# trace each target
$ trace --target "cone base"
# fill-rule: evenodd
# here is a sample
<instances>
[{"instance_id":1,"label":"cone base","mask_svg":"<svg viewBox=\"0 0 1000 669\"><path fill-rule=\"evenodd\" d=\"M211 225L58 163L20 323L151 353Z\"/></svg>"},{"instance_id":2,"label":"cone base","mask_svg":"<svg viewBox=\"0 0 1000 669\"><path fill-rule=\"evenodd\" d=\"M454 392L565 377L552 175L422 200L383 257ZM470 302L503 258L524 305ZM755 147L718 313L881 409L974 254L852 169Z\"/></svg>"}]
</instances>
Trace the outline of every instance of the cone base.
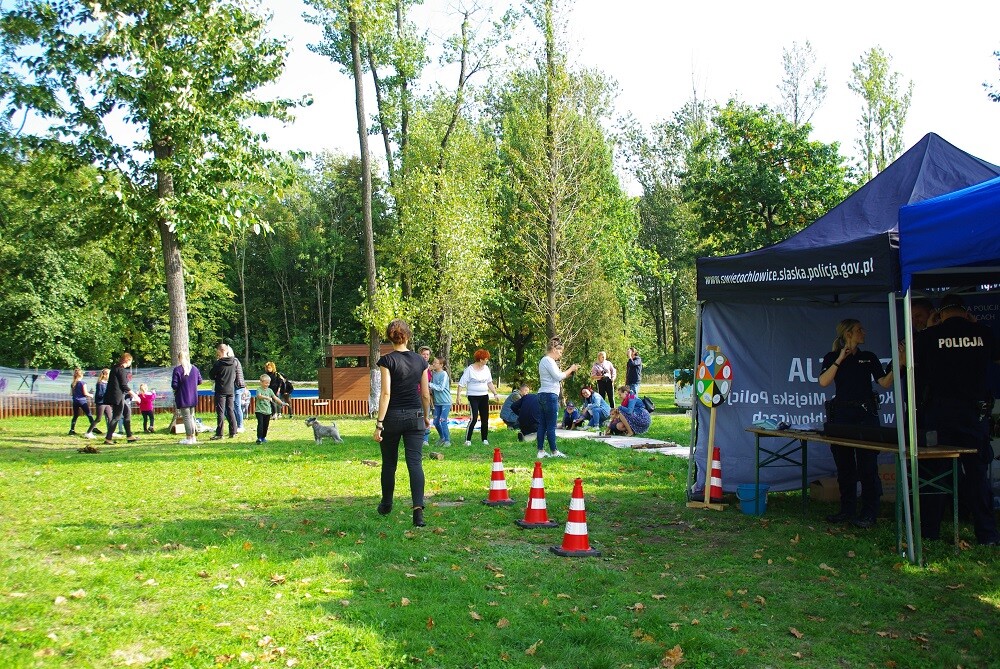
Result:
<instances>
[{"instance_id":1,"label":"cone base","mask_svg":"<svg viewBox=\"0 0 1000 669\"><path fill-rule=\"evenodd\" d=\"M599 557L603 554L595 549L581 550L565 550L561 547L557 546L552 546L548 549L555 554L564 557Z\"/></svg>"},{"instance_id":2,"label":"cone base","mask_svg":"<svg viewBox=\"0 0 1000 669\"><path fill-rule=\"evenodd\" d=\"M527 529L538 528L550 528L559 526L559 523L551 521L547 521L534 523L525 521L520 519L514 521L519 527Z\"/></svg>"},{"instance_id":3,"label":"cone base","mask_svg":"<svg viewBox=\"0 0 1000 669\"><path fill-rule=\"evenodd\" d=\"M482 504L489 506L511 506L515 504L515 500L511 499L501 500L495 500L483 499Z\"/></svg>"}]
</instances>

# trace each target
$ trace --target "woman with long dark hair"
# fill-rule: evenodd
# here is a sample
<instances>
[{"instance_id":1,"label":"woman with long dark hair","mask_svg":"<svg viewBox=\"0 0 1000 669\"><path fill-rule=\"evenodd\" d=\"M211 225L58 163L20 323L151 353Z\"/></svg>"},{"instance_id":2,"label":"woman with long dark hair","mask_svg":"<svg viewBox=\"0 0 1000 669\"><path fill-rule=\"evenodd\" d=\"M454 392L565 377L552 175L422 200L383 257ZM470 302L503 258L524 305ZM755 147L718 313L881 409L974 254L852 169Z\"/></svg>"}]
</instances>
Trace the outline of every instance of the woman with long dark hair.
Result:
<instances>
[{"instance_id":1,"label":"woman with long dark hair","mask_svg":"<svg viewBox=\"0 0 1000 669\"><path fill-rule=\"evenodd\" d=\"M392 509L400 440L403 441L405 459L409 477L414 526L425 526L423 514L425 478L422 466L422 447L425 430L430 426L430 394L427 376L427 360L407 347L413 335L407 323L401 319L395 319L387 326L386 337L393 345L393 351L380 357L378 363L381 379L381 387L379 405L373 439L379 443L382 457L381 476L381 500L378 506L379 515L388 515Z\"/></svg>"}]
</instances>

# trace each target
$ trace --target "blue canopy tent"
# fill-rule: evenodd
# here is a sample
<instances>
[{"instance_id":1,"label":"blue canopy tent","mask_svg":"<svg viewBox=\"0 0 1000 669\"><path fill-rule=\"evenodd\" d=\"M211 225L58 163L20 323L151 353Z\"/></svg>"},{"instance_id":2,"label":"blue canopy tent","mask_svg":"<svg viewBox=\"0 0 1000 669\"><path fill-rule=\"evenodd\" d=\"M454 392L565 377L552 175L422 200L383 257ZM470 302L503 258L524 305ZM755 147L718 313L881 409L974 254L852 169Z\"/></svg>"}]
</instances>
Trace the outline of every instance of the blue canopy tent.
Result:
<instances>
[{"instance_id":1,"label":"blue canopy tent","mask_svg":"<svg viewBox=\"0 0 1000 669\"><path fill-rule=\"evenodd\" d=\"M898 340L895 297L901 286L898 224L900 208L1000 176L1000 168L962 151L932 132L838 206L789 239L745 254L697 259L697 353L706 345L720 345L734 367L731 400L717 411L716 443L722 449L723 489L732 493L740 483L754 482L756 465L753 436L744 431L755 419L765 417L794 424L822 423L825 418L825 400L830 398L817 383L821 356L829 350L836 323L845 317L860 318L868 331L868 347L885 360L892 358ZM692 429L692 463L706 462L708 409L698 405ZM791 490L802 484L794 468L771 468L760 471L760 480L775 490ZM810 479L832 475L835 470L830 454L818 451L808 459ZM883 423L894 425L901 391L898 381L894 393L882 393ZM688 481L696 490L704 485L704 471Z\"/></svg>"}]
</instances>

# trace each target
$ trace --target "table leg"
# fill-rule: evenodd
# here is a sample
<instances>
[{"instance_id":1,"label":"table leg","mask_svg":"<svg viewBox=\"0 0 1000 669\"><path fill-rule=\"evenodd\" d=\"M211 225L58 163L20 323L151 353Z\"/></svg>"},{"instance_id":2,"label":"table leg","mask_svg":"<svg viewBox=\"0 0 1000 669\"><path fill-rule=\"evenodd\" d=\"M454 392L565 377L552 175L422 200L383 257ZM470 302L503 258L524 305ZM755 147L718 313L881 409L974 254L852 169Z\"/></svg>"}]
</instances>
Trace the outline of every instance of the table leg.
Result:
<instances>
[{"instance_id":1,"label":"table leg","mask_svg":"<svg viewBox=\"0 0 1000 669\"><path fill-rule=\"evenodd\" d=\"M759 457L760 447L760 435L755 433L755 493L756 497L755 502L755 512L759 515L760 510L759 509L759 477L760 461Z\"/></svg>"},{"instance_id":2,"label":"table leg","mask_svg":"<svg viewBox=\"0 0 1000 669\"><path fill-rule=\"evenodd\" d=\"M905 483L902 478L902 464L897 453L894 458L896 478L895 503L896 537L897 537L896 548L897 554L902 554L902 535L903 531L902 496L904 494L903 487Z\"/></svg>"},{"instance_id":3,"label":"table leg","mask_svg":"<svg viewBox=\"0 0 1000 669\"><path fill-rule=\"evenodd\" d=\"M952 481L951 485L953 501L953 511L954 543L954 549L957 554L959 552L958 499L958 458L952 458Z\"/></svg>"},{"instance_id":4,"label":"table leg","mask_svg":"<svg viewBox=\"0 0 1000 669\"><path fill-rule=\"evenodd\" d=\"M809 490L808 479L807 454L808 452L806 439L800 439L802 470L802 505L803 517L807 516L808 508L808 494Z\"/></svg>"}]
</instances>

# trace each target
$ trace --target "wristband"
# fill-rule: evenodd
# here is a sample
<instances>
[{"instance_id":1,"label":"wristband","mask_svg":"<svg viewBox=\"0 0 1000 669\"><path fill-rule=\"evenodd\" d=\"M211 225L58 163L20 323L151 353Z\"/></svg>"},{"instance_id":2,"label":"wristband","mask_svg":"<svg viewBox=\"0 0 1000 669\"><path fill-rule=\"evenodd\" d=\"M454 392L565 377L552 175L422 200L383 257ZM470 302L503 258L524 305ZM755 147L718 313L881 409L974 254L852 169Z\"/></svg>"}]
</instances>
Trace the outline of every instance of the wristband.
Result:
<instances>
[{"instance_id":1,"label":"wristband","mask_svg":"<svg viewBox=\"0 0 1000 669\"><path fill-rule=\"evenodd\" d=\"M830 366L834 366L839 367L839 363L835 362Z\"/></svg>"}]
</instances>

